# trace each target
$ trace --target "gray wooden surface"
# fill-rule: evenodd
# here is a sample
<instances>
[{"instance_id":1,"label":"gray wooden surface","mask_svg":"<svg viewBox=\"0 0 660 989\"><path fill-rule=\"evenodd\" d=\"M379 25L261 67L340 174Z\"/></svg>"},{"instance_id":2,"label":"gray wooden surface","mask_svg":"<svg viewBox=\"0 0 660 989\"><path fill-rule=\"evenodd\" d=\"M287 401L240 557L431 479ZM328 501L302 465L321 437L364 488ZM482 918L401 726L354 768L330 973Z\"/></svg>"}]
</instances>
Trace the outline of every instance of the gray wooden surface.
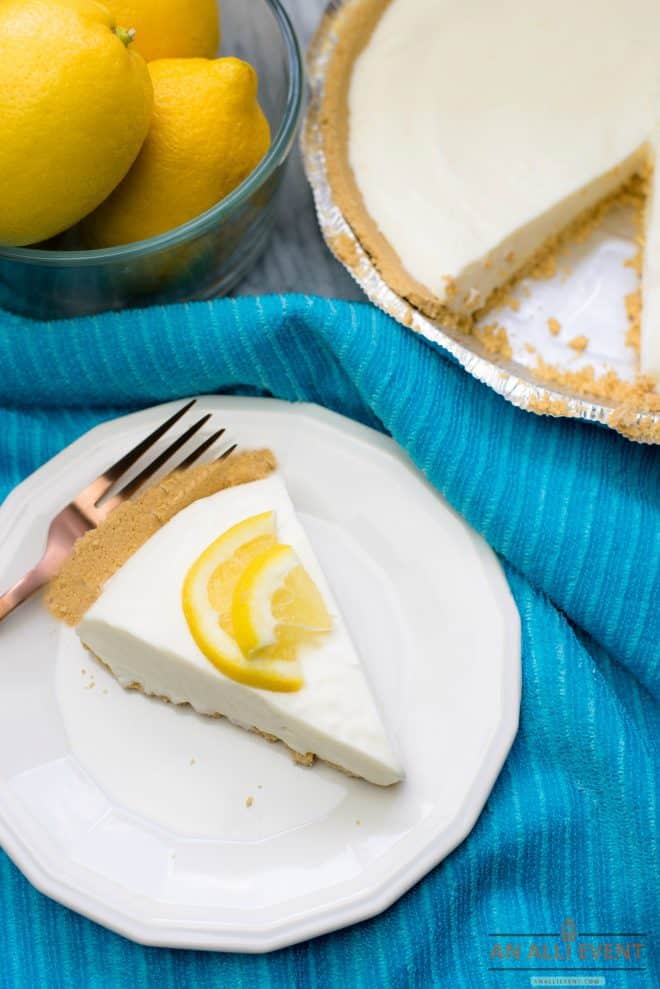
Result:
<instances>
[{"instance_id":1,"label":"gray wooden surface","mask_svg":"<svg viewBox=\"0 0 660 989\"><path fill-rule=\"evenodd\" d=\"M264 254L244 281L235 289L234 294L254 294L274 292L300 292L344 299L363 299L364 295L356 284L329 252L321 236L317 223L311 192L303 171L299 149L297 145L292 151L288 169L279 197L275 229ZM326 4L326 0L283 0L305 51Z\"/></svg>"}]
</instances>

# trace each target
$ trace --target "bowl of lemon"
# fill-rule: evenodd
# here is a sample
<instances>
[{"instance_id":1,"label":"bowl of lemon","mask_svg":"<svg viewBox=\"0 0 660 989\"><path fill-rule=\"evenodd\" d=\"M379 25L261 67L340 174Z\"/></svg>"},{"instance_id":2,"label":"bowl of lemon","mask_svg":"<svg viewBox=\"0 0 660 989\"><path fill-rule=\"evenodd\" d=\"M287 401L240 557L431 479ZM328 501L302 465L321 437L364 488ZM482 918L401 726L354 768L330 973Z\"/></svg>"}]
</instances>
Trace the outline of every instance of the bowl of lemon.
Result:
<instances>
[{"instance_id":1,"label":"bowl of lemon","mask_svg":"<svg viewBox=\"0 0 660 989\"><path fill-rule=\"evenodd\" d=\"M228 292L246 273L264 248L274 220L274 202L296 134L301 111L303 80L302 55L289 19L278 0L1 0L0 15L0 306L36 318L51 319L156 303L206 298Z\"/></svg>"}]
</instances>

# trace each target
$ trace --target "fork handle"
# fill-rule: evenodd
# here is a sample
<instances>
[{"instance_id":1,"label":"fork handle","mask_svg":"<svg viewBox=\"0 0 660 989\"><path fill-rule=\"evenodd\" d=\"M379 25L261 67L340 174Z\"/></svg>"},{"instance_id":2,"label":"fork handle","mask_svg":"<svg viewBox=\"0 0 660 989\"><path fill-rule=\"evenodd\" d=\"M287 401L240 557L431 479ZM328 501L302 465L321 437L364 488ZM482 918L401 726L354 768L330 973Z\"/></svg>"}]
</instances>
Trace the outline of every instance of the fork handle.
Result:
<instances>
[{"instance_id":1,"label":"fork handle","mask_svg":"<svg viewBox=\"0 0 660 989\"><path fill-rule=\"evenodd\" d=\"M17 607L47 582L54 575L44 558L40 563L29 571L21 578L6 592L0 596L0 622Z\"/></svg>"}]
</instances>

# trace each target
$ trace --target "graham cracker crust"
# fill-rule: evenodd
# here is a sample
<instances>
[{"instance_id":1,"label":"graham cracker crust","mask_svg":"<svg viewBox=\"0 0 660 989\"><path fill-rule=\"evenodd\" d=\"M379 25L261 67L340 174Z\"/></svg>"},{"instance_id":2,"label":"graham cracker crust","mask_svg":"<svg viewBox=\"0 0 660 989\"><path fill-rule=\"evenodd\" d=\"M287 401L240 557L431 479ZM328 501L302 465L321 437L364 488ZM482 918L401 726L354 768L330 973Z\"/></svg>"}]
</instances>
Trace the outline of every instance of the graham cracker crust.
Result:
<instances>
[{"instance_id":1,"label":"graham cracker crust","mask_svg":"<svg viewBox=\"0 0 660 989\"><path fill-rule=\"evenodd\" d=\"M53 616L71 626L77 625L91 605L97 600L105 583L150 537L176 514L197 500L206 497L223 489L264 478L276 468L276 459L270 450L238 452L228 458L170 473L159 483L147 489L137 498L119 505L96 529L90 530L76 541L72 553L46 591L45 602Z\"/></svg>"}]
</instances>

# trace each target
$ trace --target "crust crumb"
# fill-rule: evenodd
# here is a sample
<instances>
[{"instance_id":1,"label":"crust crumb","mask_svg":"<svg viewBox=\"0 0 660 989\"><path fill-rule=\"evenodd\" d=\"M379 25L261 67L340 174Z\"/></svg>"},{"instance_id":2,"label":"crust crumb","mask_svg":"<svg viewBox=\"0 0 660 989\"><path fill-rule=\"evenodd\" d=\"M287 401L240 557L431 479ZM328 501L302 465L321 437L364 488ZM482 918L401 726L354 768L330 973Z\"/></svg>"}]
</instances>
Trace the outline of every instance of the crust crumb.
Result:
<instances>
[{"instance_id":1,"label":"crust crumb","mask_svg":"<svg viewBox=\"0 0 660 989\"><path fill-rule=\"evenodd\" d=\"M578 335L570 340L568 344L572 349L578 352L583 352L587 348L589 341L588 337L584 335Z\"/></svg>"},{"instance_id":2,"label":"crust crumb","mask_svg":"<svg viewBox=\"0 0 660 989\"><path fill-rule=\"evenodd\" d=\"M660 395L651 396L643 403L641 410L639 403L634 401L624 401L608 416L608 423L621 434L634 441L652 444L660 444L660 422L652 422L640 416L640 411L660 411Z\"/></svg>"},{"instance_id":3,"label":"crust crumb","mask_svg":"<svg viewBox=\"0 0 660 989\"><path fill-rule=\"evenodd\" d=\"M546 392L538 396L533 396L528 399L528 408L538 414L547 415L555 417L566 417L571 415L568 403L565 399L553 397L550 393Z\"/></svg>"},{"instance_id":4,"label":"crust crumb","mask_svg":"<svg viewBox=\"0 0 660 989\"><path fill-rule=\"evenodd\" d=\"M556 336L560 333L561 325L559 321L556 318L552 317L547 320L548 329L551 335Z\"/></svg>"},{"instance_id":5,"label":"crust crumb","mask_svg":"<svg viewBox=\"0 0 660 989\"><path fill-rule=\"evenodd\" d=\"M355 240L347 234L340 233L332 238L330 246L333 251L340 260L352 269L356 267L359 261L359 257L357 245Z\"/></svg>"},{"instance_id":6,"label":"crust crumb","mask_svg":"<svg viewBox=\"0 0 660 989\"><path fill-rule=\"evenodd\" d=\"M309 752L304 754L292 750L294 762L300 765L307 767L313 765L315 758L314 753Z\"/></svg>"},{"instance_id":7,"label":"crust crumb","mask_svg":"<svg viewBox=\"0 0 660 989\"><path fill-rule=\"evenodd\" d=\"M642 308L642 303L641 288L637 290L625 296L625 304L628 321L629 324L625 339L626 345L632 347L639 356L640 350L641 320Z\"/></svg>"},{"instance_id":8,"label":"crust crumb","mask_svg":"<svg viewBox=\"0 0 660 989\"><path fill-rule=\"evenodd\" d=\"M445 284L445 298L449 300L457 295L458 287L455 278L449 275L443 275L442 278Z\"/></svg>"},{"instance_id":9,"label":"crust crumb","mask_svg":"<svg viewBox=\"0 0 660 989\"><path fill-rule=\"evenodd\" d=\"M512 351L506 329L498 323L494 322L483 326L475 327L474 335L482 344L487 353L506 359L509 359L512 355Z\"/></svg>"},{"instance_id":10,"label":"crust crumb","mask_svg":"<svg viewBox=\"0 0 660 989\"><path fill-rule=\"evenodd\" d=\"M555 253L549 253L534 267L529 276L535 280L548 280L554 277L557 272L557 258Z\"/></svg>"}]
</instances>

